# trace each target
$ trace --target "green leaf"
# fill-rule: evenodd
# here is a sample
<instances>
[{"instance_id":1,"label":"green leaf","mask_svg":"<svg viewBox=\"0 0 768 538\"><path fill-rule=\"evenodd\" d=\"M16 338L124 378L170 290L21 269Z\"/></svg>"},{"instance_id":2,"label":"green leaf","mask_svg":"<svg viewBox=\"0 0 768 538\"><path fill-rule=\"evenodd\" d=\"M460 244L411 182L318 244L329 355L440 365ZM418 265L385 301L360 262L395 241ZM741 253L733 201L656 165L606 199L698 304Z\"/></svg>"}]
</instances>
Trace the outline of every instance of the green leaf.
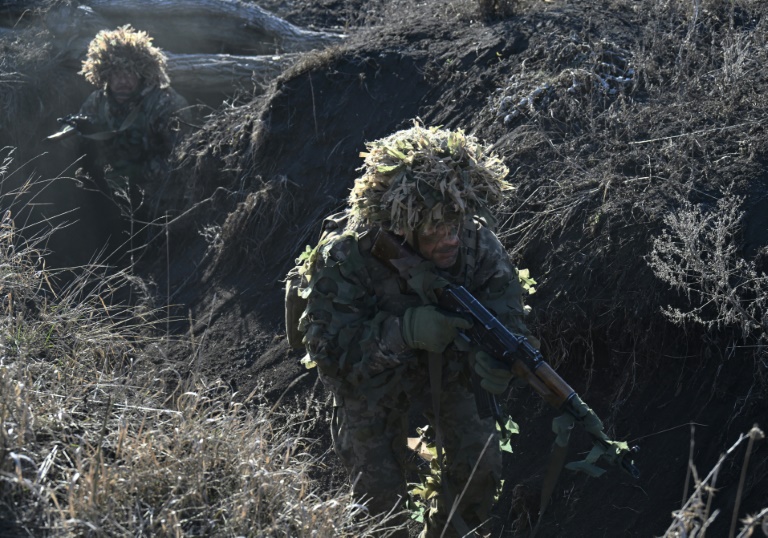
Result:
<instances>
[{"instance_id":1,"label":"green leaf","mask_svg":"<svg viewBox=\"0 0 768 538\"><path fill-rule=\"evenodd\" d=\"M529 295L535 293L535 287L534 287L537 283L534 279L530 277L529 269L518 269L518 277L523 289L527 291Z\"/></svg>"},{"instance_id":2,"label":"green leaf","mask_svg":"<svg viewBox=\"0 0 768 538\"><path fill-rule=\"evenodd\" d=\"M389 174L393 173L398 170L402 167L402 164L398 164L396 165L383 165L377 166L377 171L380 173L385 174Z\"/></svg>"},{"instance_id":3,"label":"green leaf","mask_svg":"<svg viewBox=\"0 0 768 538\"><path fill-rule=\"evenodd\" d=\"M390 147L386 147L385 150L389 155L398 159L404 162L407 158L407 156L403 153L394 148Z\"/></svg>"},{"instance_id":4,"label":"green leaf","mask_svg":"<svg viewBox=\"0 0 768 538\"><path fill-rule=\"evenodd\" d=\"M501 451L509 453L513 453L511 443L512 435L519 434L519 425L513 421L508 415L503 430L497 422L496 427L500 434L499 444Z\"/></svg>"}]
</instances>

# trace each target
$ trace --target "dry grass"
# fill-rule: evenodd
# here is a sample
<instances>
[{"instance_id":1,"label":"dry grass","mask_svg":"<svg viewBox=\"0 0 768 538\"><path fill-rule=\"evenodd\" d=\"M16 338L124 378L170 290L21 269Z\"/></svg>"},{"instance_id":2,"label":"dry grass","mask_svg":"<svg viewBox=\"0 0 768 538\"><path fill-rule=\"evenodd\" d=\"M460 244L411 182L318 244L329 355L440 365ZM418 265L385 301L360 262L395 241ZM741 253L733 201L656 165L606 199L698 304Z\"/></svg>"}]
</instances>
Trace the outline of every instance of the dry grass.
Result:
<instances>
[{"instance_id":1,"label":"dry grass","mask_svg":"<svg viewBox=\"0 0 768 538\"><path fill-rule=\"evenodd\" d=\"M154 362L162 358L162 342L154 336L158 313L145 306L135 307L120 299L134 277L121 272L110 274L98 267L83 268L68 286L56 286L56 275L44 267L42 247L45 236L30 244L6 211L0 230L0 507L3 535L36 536L351 536L388 535L386 521L370 519L348 490L325 492L310 480L310 470L320 462L310 452L312 441L301 434L317 419L313 407L271 406L257 389L248 396L234 394L221 383L200 378L184 379L171 368L158 368ZM8 161L0 174L8 175Z\"/></svg>"},{"instance_id":2,"label":"dry grass","mask_svg":"<svg viewBox=\"0 0 768 538\"><path fill-rule=\"evenodd\" d=\"M712 500L717 491L716 486L717 477L726 460L746 441L748 443L742 467L739 489L733 508L729 537L747 538L753 535L756 528L761 527L764 533L768 535L768 506L756 514L747 516L742 519L741 530L736 534L741 497L744 486L754 442L764 438L764 433L755 425L747 434L741 435L737 441L723 454L707 476L702 479L698 475L691 459L685 489L687 493L689 479L693 476L694 486L693 491L681 508L673 514L673 522L664 534L664 538L685 538L690 537L705 538L708 528L719 514L718 510L712 511ZM691 446L691 458L693 453L693 440Z\"/></svg>"}]
</instances>

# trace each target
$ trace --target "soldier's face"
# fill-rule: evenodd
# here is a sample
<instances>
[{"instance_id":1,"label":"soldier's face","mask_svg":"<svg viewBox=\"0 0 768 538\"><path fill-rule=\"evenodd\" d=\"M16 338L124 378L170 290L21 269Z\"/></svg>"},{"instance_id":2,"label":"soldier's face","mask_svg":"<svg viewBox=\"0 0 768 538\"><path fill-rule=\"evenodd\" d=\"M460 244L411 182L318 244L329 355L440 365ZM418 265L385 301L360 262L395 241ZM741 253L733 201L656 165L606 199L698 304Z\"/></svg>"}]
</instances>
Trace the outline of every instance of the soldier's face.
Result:
<instances>
[{"instance_id":1,"label":"soldier's face","mask_svg":"<svg viewBox=\"0 0 768 538\"><path fill-rule=\"evenodd\" d=\"M459 252L460 241L459 236L459 228L458 224L448 224L444 223L431 228L418 230L416 236L416 241L418 250L422 257L433 262L438 268L443 269L449 268L456 262Z\"/></svg>"},{"instance_id":2,"label":"soldier's face","mask_svg":"<svg viewBox=\"0 0 768 538\"><path fill-rule=\"evenodd\" d=\"M107 87L115 100L120 104L130 99L138 89L140 84L140 77L136 74L129 71L119 70L113 72L109 75Z\"/></svg>"}]
</instances>

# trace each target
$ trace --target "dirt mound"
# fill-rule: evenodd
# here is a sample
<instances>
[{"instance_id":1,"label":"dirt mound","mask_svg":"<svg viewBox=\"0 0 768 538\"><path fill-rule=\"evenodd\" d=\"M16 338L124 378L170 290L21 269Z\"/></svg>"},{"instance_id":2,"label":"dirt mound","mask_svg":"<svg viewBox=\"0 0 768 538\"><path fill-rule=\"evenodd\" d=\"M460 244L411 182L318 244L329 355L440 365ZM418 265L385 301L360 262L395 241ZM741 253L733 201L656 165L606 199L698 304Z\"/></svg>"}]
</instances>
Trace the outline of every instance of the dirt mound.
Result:
<instances>
[{"instance_id":1,"label":"dirt mound","mask_svg":"<svg viewBox=\"0 0 768 538\"><path fill-rule=\"evenodd\" d=\"M262 97L215 111L187 142L166 188L166 211L135 267L154 287L158 302L172 304L170 332L193 335L194 348L177 346L168 359L223 380L246 395L259 381L268 380L270 398L307 394L315 384L315 372L293 383L304 372L284 339L282 279L305 244L315 241L321 218L343 206L366 142L408 126L418 116L428 124L462 128L493 144L508 165L516 189L498 210L501 236L514 260L538 281L532 326L544 342L546 356L607 422L613 434L639 444L642 478L636 482L614 471L598 481L564 474L538 536L646 536L663 534L683 497L693 422L695 426L693 461L703 475L737 436L764 417L766 393L764 283L768 193L765 82L767 8L744 1L693 11L687 4L657 0L638 2L520 3L516 17L494 17L471 2L421 5L405 0L304 2L298 0L266 3L297 25L349 29L350 39L341 47L309 54L276 80ZM495 536L512 536L535 520L538 493L552 439L549 427L553 415L527 390L513 392L506 403L523 430L505 467L506 488L496 510ZM742 497L743 513L763 509L768 472L765 446L758 445ZM741 459L736 458L722 469L714 506L726 509L709 531L724 536L737 490ZM572 453L586 449L587 440L577 436ZM706 267L719 267L718 278L710 279Z\"/></svg>"}]
</instances>

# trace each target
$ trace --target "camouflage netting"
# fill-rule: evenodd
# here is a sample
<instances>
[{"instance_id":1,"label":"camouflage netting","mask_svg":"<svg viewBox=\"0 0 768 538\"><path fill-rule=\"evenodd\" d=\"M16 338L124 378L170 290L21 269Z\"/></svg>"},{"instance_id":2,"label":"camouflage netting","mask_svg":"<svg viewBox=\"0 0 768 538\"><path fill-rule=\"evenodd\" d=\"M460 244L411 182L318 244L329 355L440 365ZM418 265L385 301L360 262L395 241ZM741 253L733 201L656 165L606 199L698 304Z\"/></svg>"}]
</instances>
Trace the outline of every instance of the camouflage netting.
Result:
<instances>
[{"instance_id":1,"label":"camouflage netting","mask_svg":"<svg viewBox=\"0 0 768 538\"><path fill-rule=\"evenodd\" d=\"M365 159L362 176L356 179L349 198L353 219L364 224L378 224L408 238L416 228L431 229L437 222L460 219L467 214L475 214L491 219L488 207L499 202L503 192L511 187L504 179L508 172L507 166L476 139L460 130L451 131L434 127L426 128L416 123L410 129L399 131L387 137L366 144L368 151L360 154Z\"/></svg>"},{"instance_id":2,"label":"camouflage netting","mask_svg":"<svg viewBox=\"0 0 768 538\"><path fill-rule=\"evenodd\" d=\"M113 30L104 30L99 32L89 45L87 57L83 64L80 72L91 83L100 88L104 88L111 74L117 71L125 71L135 73L144 80L147 86L167 87L170 81L166 71L166 58L160 49L152 45L152 39L146 32L134 30L129 24Z\"/></svg>"}]
</instances>

